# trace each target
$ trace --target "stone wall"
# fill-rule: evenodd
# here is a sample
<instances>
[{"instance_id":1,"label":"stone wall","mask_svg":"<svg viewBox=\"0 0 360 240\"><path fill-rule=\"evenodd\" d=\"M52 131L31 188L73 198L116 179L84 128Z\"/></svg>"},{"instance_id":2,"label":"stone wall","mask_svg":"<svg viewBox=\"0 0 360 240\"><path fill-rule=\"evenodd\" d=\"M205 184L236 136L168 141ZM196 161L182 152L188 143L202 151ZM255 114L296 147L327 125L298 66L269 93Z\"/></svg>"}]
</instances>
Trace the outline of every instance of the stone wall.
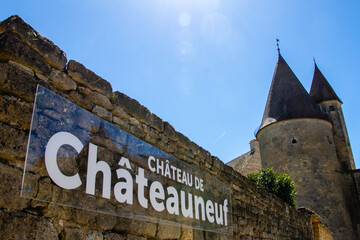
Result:
<instances>
[{"instance_id":1,"label":"stone wall","mask_svg":"<svg viewBox=\"0 0 360 240\"><path fill-rule=\"evenodd\" d=\"M282 202L278 198L255 186L244 177L202 148L174 129L169 123L162 120L135 100L119 92L113 90L109 83L81 64L73 60L67 61L66 56L61 49L42 36L17 16L13 16L0 23L0 172L0 236L9 239L154 239L313 239L311 219L309 215L302 213ZM223 235L177 226L164 225L152 222L138 221L58 205L20 197L20 191L35 93L37 84L40 84L92 113L181 160L208 172L232 187L233 235Z\"/></svg>"},{"instance_id":2,"label":"stone wall","mask_svg":"<svg viewBox=\"0 0 360 240\"><path fill-rule=\"evenodd\" d=\"M332 240L332 233L321 223L321 219L320 217L316 215L312 215L312 221L314 236L314 240Z\"/></svg>"},{"instance_id":3,"label":"stone wall","mask_svg":"<svg viewBox=\"0 0 360 240\"><path fill-rule=\"evenodd\" d=\"M326 112L327 112L331 119L333 124L333 133L335 146L337 155L341 165L341 169L344 171L355 170L355 165L348 134L346 127L344 116L342 111L341 102L335 100L330 101L325 101L320 103L321 109Z\"/></svg>"},{"instance_id":4,"label":"stone wall","mask_svg":"<svg viewBox=\"0 0 360 240\"><path fill-rule=\"evenodd\" d=\"M358 169L359 170L355 170L351 172L353 183L354 181L355 189L354 194L353 201L356 201L356 206L360 206L360 170ZM356 227L359 233L360 233L360 212L359 207L358 207L356 212L354 213L356 218L356 219L354 222L356 223Z\"/></svg>"},{"instance_id":5,"label":"stone wall","mask_svg":"<svg viewBox=\"0 0 360 240\"><path fill-rule=\"evenodd\" d=\"M259 141L255 140L250 141L250 151L242 155L227 163L227 165L231 166L233 169L241 173L242 175L246 176L251 173L254 173L260 171L262 167L260 149L259 145Z\"/></svg>"},{"instance_id":6,"label":"stone wall","mask_svg":"<svg viewBox=\"0 0 360 240\"><path fill-rule=\"evenodd\" d=\"M357 240L357 233L353 225L353 214L349 207L350 181L349 177L345 173L341 171L340 163L337 158L332 131L332 126L328 121L317 119L292 119L271 124L257 132L257 137L260 143L261 160L264 167L272 167L279 172L284 172L290 175L295 184L297 191L297 195L296 200L299 207L307 207L313 210L322 217L325 224L334 233L334 239L343 239L345 235L349 239Z\"/></svg>"}]
</instances>

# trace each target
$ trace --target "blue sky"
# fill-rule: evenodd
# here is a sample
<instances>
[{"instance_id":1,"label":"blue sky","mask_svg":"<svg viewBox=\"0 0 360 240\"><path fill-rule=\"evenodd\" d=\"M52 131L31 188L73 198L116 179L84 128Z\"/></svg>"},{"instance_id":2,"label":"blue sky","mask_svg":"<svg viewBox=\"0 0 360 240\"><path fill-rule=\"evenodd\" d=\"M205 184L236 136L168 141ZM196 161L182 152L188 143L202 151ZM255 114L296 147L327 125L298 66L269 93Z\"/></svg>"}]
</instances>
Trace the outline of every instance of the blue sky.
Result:
<instances>
[{"instance_id":1,"label":"blue sky","mask_svg":"<svg viewBox=\"0 0 360 240\"><path fill-rule=\"evenodd\" d=\"M114 91L118 90L137 100L151 111L174 126L176 130L187 136L193 141L226 163L249 150L249 141L254 138L254 132L261 121L277 58L275 38L279 38L282 55L306 89L310 89L314 69L313 56L318 66L343 102L343 110L357 167L360 167L360 128L358 122L360 112L358 101L359 90L360 48L360 1L342 1L230 0L102 0L73 1L67 0L55 1L3 1L0 11L1 21L16 13L41 34L51 40L67 54L68 60L73 59L80 62L111 83Z\"/></svg>"}]
</instances>

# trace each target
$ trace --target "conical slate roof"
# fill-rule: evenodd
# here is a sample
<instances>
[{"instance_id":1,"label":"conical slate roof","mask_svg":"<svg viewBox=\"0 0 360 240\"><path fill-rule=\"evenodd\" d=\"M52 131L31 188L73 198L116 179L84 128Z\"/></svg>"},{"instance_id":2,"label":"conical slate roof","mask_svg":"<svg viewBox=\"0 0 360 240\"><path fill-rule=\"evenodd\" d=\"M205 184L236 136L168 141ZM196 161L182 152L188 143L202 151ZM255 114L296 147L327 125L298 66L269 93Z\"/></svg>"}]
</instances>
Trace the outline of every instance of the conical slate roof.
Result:
<instances>
[{"instance_id":1,"label":"conical slate roof","mask_svg":"<svg viewBox=\"0 0 360 240\"><path fill-rule=\"evenodd\" d=\"M284 120L303 118L315 118L328 120L327 116L322 112L317 104L313 101L308 93L297 78L281 55L279 54L267 101L261 125L259 130L272 123Z\"/></svg>"},{"instance_id":2,"label":"conical slate roof","mask_svg":"<svg viewBox=\"0 0 360 240\"><path fill-rule=\"evenodd\" d=\"M342 103L342 102L338 97L336 93L318 68L316 64L315 63L315 67L313 79L310 91L310 96L313 100L314 102L318 103L329 100L336 100Z\"/></svg>"}]
</instances>

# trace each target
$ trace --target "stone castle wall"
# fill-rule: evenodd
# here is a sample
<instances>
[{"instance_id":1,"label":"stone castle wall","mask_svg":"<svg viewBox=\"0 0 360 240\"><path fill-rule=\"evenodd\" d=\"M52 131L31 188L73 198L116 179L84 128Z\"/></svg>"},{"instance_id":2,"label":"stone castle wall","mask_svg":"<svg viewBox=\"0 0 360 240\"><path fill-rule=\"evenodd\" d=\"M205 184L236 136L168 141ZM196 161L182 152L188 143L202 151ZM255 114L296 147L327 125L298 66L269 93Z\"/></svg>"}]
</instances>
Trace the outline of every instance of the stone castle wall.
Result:
<instances>
[{"instance_id":1,"label":"stone castle wall","mask_svg":"<svg viewBox=\"0 0 360 240\"><path fill-rule=\"evenodd\" d=\"M338 158L340 162L342 170L347 171L351 170L355 170L355 165L348 135L345 122L344 117L341 106L341 103L335 100L331 101L325 101L320 104L322 110L328 113L332 121L333 125L333 133L335 146Z\"/></svg>"},{"instance_id":2,"label":"stone castle wall","mask_svg":"<svg viewBox=\"0 0 360 240\"><path fill-rule=\"evenodd\" d=\"M254 140L250 141L250 151L227 163L227 165L231 166L233 169L239 172L243 175L246 176L251 173L254 173L260 171L262 167L260 150L259 143L258 141L254 139Z\"/></svg>"},{"instance_id":3,"label":"stone castle wall","mask_svg":"<svg viewBox=\"0 0 360 240\"><path fill-rule=\"evenodd\" d=\"M243 176L177 131L169 123L162 120L135 100L119 92L114 92L110 84L80 63L73 60L68 61L63 51L47 39L43 37L16 15L0 23L0 173L0 236L10 239L149 239L313 239L312 232L311 216L292 208L264 190L256 187ZM232 192L233 235L223 235L177 226L162 225L157 223L133 220L58 205L20 197L20 191L35 94L38 83L90 112L183 161L215 176L221 181L231 186Z\"/></svg>"},{"instance_id":4,"label":"stone castle wall","mask_svg":"<svg viewBox=\"0 0 360 240\"><path fill-rule=\"evenodd\" d=\"M261 160L264 167L273 167L276 171L288 173L294 182L297 190L297 195L296 200L299 207L308 207L321 216L325 224L334 233L334 239L343 239L343 236L347 236L347 239L357 239L357 234L354 230L353 221L353 217L348 202L349 190L345 187L350 185L349 179L347 175L340 171L340 163L337 158L332 130L332 126L328 121L317 119L292 119L272 124L260 130L257 135L260 145Z\"/></svg>"}]
</instances>

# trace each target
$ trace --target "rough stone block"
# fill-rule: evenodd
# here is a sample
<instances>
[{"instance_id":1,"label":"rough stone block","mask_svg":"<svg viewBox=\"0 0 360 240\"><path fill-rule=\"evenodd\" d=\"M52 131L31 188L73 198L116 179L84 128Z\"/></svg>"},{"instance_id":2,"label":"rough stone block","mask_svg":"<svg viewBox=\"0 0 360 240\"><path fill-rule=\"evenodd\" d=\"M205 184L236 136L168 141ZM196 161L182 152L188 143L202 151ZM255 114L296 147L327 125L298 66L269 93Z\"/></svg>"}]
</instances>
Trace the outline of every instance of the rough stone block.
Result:
<instances>
[{"instance_id":1,"label":"rough stone block","mask_svg":"<svg viewBox=\"0 0 360 240\"><path fill-rule=\"evenodd\" d=\"M72 90L76 90L77 84L66 74L64 72L60 72L60 71L56 69L52 69L50 76L50 80L51 80L53 85L57 88L64 91Z\"/></svg>"},{"instance_id":2,"label":"rough stone block","mask_svg":"<svg viewBox=\"0 0 360 240\"><path fill-rule=\"evenodd\" d=\"M78 228L74 228L66 227L62 233L61 234L61 239L67 240L80 239L82 240L86 238L86 232L83 230Z\"/></svg>"},{"instance_id":3,"label":"rough stone block","mask_svg":"<svg viewBox=\"0 0 360 240\"><path fill-rule=\"evenodd\" d=\"M109 82L108 82L100 77L90 70L85 67L80 63L74 60L70 60L68 63L67 68L69 76L73 78L76 82L80 83L85 84L91 88L91 89L99 92L102 93L108 97L112 97L112 88Z\"/></svg>"},{"instance_id":4,"label":"rough stone block","mask_svg":"<svg viewBox=\"0 0 360 240\"><path fill-rule=\"evenodd\" d=\"M20 192L22 180L22 174L23 174L22 170L9 166L0 162L0 173L1 171L0 178L0 208L11 209L21 210L29 206L29 199L24 198L20 197Z\"/></svg>"},{"instance_id":5,"label":"rough stone block","mask_svg":"<svg viewBox=\"0 0 360 240\"><path fill-rule=\"evenodd\" d=\"M141 127L140 125L133 125L135 126L130 126L130 133L139 138L143 139L145 136L144 132Z\"/></svg>"},{"instance_id":6,"label":"rough stone block","mask_svg":"<svg viewBox=\"0 0 360 240\"><path fill-rule=\"evenodd\" d=\"M36 88L37 84L41 84L45 87L49 87L49 84L45 82L40 79L36 79L33 74L16 67L13 65L6 63L0 63L0 92L7 93L22 98L29 102L33 102L35 97Z\"/></svg>"},{"instance_id":7,"label":"rough stone block","mask_svg":"<svg viewBox=\"0 0 360 240\"><path fill-rule=\"evenodd\" d=\"M142 237L130 234L122 233L124 234L114 233L105 233L104 236L104 240L147 240L147 238L146 237Z\"/></svg>"},{"instance_id":8,"label":"rough stone block","mask_svg":"<svg viewBox=\"0 0 360 240\"><path fill-rule=\"evenodd\" d=\"M134 117L130 117L130 119L128 119L131 125L138 126L140 126L140 122L135 118Z\"/></svg>"},{"instance_id":9,"label":"rough stone block","mask_svg":"<svg viewBox=\"0 0 360 240\"><path fill-rule=\"evenodd\" d=\"M113 107L111 102L110 102L109 98L102 94L94 91L91 91L89 95L87 96L90 101L97 105L101 106L110 111L111 111Z\"/></svg>"},{"instance_id":10,"label":"rough stone block","mask_svg":"<svg viewBox=\"0 0 360 240\"><path fill-rule=\"evenodd\" d=\"M118 218L118 220L114 228L115 231L123 231L133 233L150 237L155 237L157 228L155 223L140 221L122 218Z\"/></svg>"},{"instance_id":11,"label":"rough stone block","mask_svg":"<svg viewBox=\"0 0 360 240\"><path fill-rule=\"evenodd\" d=\"M93 212L80 209L75 209L75 222L80 224L89 226L90 225L95 225L96 223L96 213Z\"/></svg>"},{"instance_id":12,"label":"rough stone block","mask_svg":"<svg viewBox=\"0 0 360 240\"><path fill-rule=\"evenodd\" d=\"M25 66L17 62L10 60L7 62L11 65L12 65L17 68L21 69L21 71L27 72L31 75L35 74L34 73L34 71L28 67ZM39 75L41 75L40 73Z\"/></svg>"},{"instance_id":13,"label":"rough stone block","mask_svg":"<svg viewBox=\"0 0 360 240\"><path fill-rule=\"evenodd\" d=\"M177 132L176 133L175 139L178 141L176 141L179 146L184 148L186 149L190 149L193 143L189 140L189 138L182 134L183 133Z\"/></svg>"},{"instance_id":14,"label":"rough stone block","mask_svg":"<svg viewBox=\"0 0 360 240\"><path fill-rule=\"evenodd\" d=\"M130 127L131 126L120 118L115 116L113 118L113 123L117 124L120 128L126 131L129 131Z\"/></svg>"},{"instance_id":15,"label":"rough stone block","mask_svg":"<svg viewBox=\"0 0 360 240\"><path fill-rule=\"evenodd\" d=\"M148 120L149 125L150 125L154 128L160 132L163 132L164 128L164 125L162 119L158 117L158 116L152 113L151 114Z\"/></svg>"},{"instance_id":16,"label":"rough stone block","mask_svg":"<svg viewBox=\"0 0 360 240\"><path fill-rule=\"evenodd\" d=\"M105 214L97 214L96 216L97 222L97 226L104 230L112 230L114 227L116 223L117 219L117 217L113 215Z\"/></svg>"},{"instance_id":17,"label":"rough stone block","mask_svg":"<svg viewBox=\"0 0 360 240\"><path fill-rule=\"evenodd\" d=\"M58 235L56 230L52 223L44 218L20 211L16 211L0 210L0 235L2 239L34 239L39 240L58 239Z\"/></svg>"},{"instance_id":18,"label":"rough stone block","mask_svg":"<svg viewBox=\"0 0 360 240\"><path fill-rule=\"evenodd\" d=\"M118 106L114 106L113 110L112 111L113 115L119 117L124 120L128 120L132 117L124 111L122 107Z\"/></svg>"},{"instance_id":19,"label":"rough stone block","mask_svg":"<svg viewBox=\"0 0 360 240\"><path fill-rule=\"evenodd\" d=\"M81 86L78 87L78 92L83 95L87 97L92 92L89 88Z\"/></svg>"},{"instance_id":20,"label":"rough stone block","mask_svg":"<svg viewBox=\"0 0 360 240\"><path fill-rule=\"evenodd\" d=\"M221 160L217 157L216 156L212 156L213 162L213 168L214 166L216 170L217 169L222 170L224 165Z\"/></svg>"},{"instance_id":21,"label":"rough stone block","mask_svg":"<svg viewBox=\"0 0 360 240\"><path fill-rule=\"evenodd\" d=\"M21 63L37 72L39 72L45 75L50 75L50 67L44 60L41 55L39 55L36 51L32 49L18 38L13 35L7 34L0 34L0 59L5 60L13 60Z\"/></svg>"},{"instance_id":22,"label":"rough stone block","mask_svg":"<svg viewBox=\"0 0 360 240\"><path fill-rule=\"evenodd\" d=\"M77 92L75 91L71 91L69 94L69 95L77 105L89 111L91 111L93 109L94 105L88 98L83 96Z\"/></svg>"},{"instance_id":23,"label":"rough stone block","mask_svg":"<svg viewBox=\"0 0 360 240\"><path fill-rule=\"evenodd\" d=\"M176 136L176 132L174 128L170 123L166 122L164 122L164 132L168 137L169 138L173 140L174 140Z\"/></svg>"},{"instance_id":24,"label":"rough stone block","mask_svg":"<svg viewBox=\"0 0 360 240\"><path fill-rule=\"evenodd\" d=\"M50 218L54 217L65 220L69 220L73 218L75 209L73 208L68 207L60 205L53 203L49 203L43 210L43 215L46 217Z\"/></svg>"},{"instance_id":25,"label":"rough stone block","mask_svg":"<svg viewBox=\"0 0 360 240\"><path fill-rule=\"evenodd\" d=\"M194 229L193 228L183 227L181 229L181 235L180 239L183 240L190 240L194 239L193 237L193 233Z\"/></svg>"},{"instance_id":26,"label":"rough stone block","mask_svg":"<svg viewBox=\"0 0 360 240\"><path fill-rule=\"evenodd\" d=\"M25 130L29 130L31 121L33 104L27 103L16 97L0 95L0 121L6 123L11 126L13 126L19 129Z\"/></svg>"},{"instance_id":27,"label":"rough stone block","mask_svg":"<svg viewBox=\"0 0 360 240\"><path fill-rule=\"evenodd\" d=\"M179 239L181 234L181 230L180 226L168 225L163 224L159 224L158 229L156 236L157 237L161 239Z\"/></svg>"},{"instance_id":28,"label":"rough stone block","mask_svg":"<svg viewBox=\"0 0 360 240\"><path fill-rule=\"evenodd\" d=\"M65 68L67 61L65 53L57 46L51 41L42 36L29 25L22 20L19 16L15 15L5 20L0 23L0 29L5 31L15 34L20 37L22 41L23 41L34 49L45 58L46 62L47 62L52 66L56 68L61 70Z\"/></svg>"},{"instance_id":29,"label":"rough stone block","mask_svg":"<svg viewBox=\"0 0 360 240\"><path fill-rule=\"evenodd\" d=\"M100 106L96 105L92 110L93 113L101 118L102 118L106 120L111 122L112 120L112 113L108 111L104 108Z\"/></svg>"},{"instance_id":30,"label":"rough stone block","mask_svg":"<svg viewBox=\"0 0 360 240\"><path fill-rule=\"evenodd\" d=\"M143 130L146 136L147 136L155 141L161 140L163 135L165 138L167 137L162 134L161 134L151 127L147 126L149 125L141 124ZM162 141L165 143L168 141L166 140L167 141Z\"/></svg>"},{"instance_id":31,"label":"rough stone block","mask_svg":"<svg viewBox=\"0 0 360 240\"><path fill-rule=\"evenodd\" d=\"M199 230L195 229L193 231L193 239L198 240L203 240L205 239L204 235L204 231Z\"/></svg>"},{"instance_id":32,"label":"rough stone block","mask_svg":"<svg viewBox=\"0 0 360 240\"><path fill-rule=\"evenodd\" d=\"M43 82L47 82L49 79L49 77L47 77L39 73L35 73L36 78L42 80Z\"/></svg>"},{"instance_id":33,"label":"rough stone block","mask_svg":"<svg viewBox=\"0 0 360 240\"><path fill-rule=\"evenodd\" d=\"M163 121L158 117L154 114L150 112L147 108L142 105L136 100L131 98L124 94L120 92L117 91L113 93L112 102L117 105L121 106L127 113L137 118L138 120L143 122L151 126L161 132L164 130L163 123Z\"/></svg>"},{"instance_id":34,"label":"rough stone block","mask_svg":"<svg viewBox=\"0 0 360 240\"><path fill-rule=\"evenodd\" d=\"M12 128L6 124L0 122L0 127L1 131L0 138L0 156L3 158L10 160L14 160L23 161L25 160L27 145L28 137L28 133Z\"/></svg>"}]
</instances>

